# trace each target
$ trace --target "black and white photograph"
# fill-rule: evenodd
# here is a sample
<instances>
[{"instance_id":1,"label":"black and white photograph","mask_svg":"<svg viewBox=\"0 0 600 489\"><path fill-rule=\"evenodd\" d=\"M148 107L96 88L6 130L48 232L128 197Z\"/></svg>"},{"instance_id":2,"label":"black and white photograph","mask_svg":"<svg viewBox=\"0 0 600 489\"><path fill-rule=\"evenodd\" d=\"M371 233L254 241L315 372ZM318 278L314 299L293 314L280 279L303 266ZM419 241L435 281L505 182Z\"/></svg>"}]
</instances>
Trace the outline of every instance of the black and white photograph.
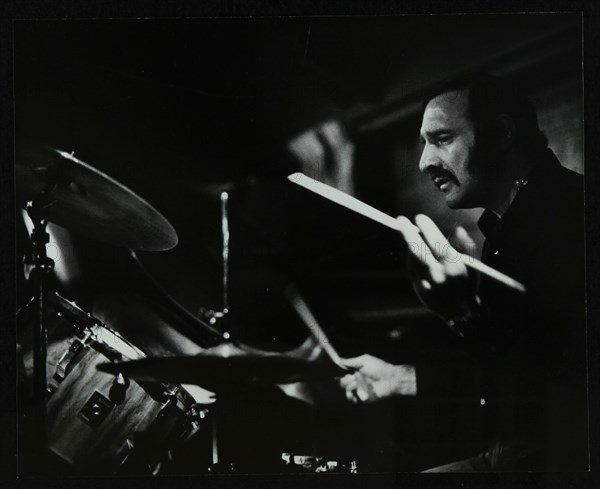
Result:
<instances>
[{"instance_id":1,"label":"black and white photograph","mask_svg":"<svg viewBox=\"0 0 600 489\"><path fill-rule=\"evenodd\" d=\"M588 322L586 318L585 176L584 153L583 15L576 12L537 13L331 16L127 18L21 18L12 20L13 49L16 306L17 471L19 478L298 475L430 473L587 473L590 469Z\"/></svg>"}]
</instances>

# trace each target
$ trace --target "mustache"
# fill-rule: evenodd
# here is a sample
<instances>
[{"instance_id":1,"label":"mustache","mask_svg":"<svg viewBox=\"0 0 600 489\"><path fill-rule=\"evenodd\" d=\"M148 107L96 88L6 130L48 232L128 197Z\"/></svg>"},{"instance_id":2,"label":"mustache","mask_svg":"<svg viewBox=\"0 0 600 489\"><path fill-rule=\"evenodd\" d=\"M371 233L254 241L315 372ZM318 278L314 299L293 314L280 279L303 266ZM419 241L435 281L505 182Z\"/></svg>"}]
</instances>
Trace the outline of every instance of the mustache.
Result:
<instances>
[{"instance_id":1,"label":"mustache","mask_svg":"<svg viewBox=\"0 0 600 489\"><path fill-rule=\"evenodd\" d=\"M429 167L427 171L428 176L433 180L442 177L446 179L451 180L458 182L457 178L453 172L449 170L441 168Z\"/></svg>"}]
</instances>

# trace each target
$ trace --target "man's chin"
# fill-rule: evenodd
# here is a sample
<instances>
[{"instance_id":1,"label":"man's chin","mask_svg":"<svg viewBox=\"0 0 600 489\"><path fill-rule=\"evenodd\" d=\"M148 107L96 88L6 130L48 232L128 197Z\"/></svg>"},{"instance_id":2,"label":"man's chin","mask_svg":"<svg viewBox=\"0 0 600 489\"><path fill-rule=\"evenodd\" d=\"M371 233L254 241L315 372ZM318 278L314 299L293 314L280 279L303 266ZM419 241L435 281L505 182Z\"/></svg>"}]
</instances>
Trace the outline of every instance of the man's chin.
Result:
<instances>
[{"instance_id":1,"label":"man's chin","mask_svg":"<svg viewBox=\"0 0 600 489\"><path fill-rule=\"evenodd\" d=\"M444 193L444 198L446 201L446 205L452 209L460 209L461 201L460 195L456 195L456 192L455 192L449 191L451 192Z\"/></svg>"},{"instance_id":2,"label":"man's chin","mask_svg":"<svg viewBox=\"0 0 600 489\"><path fill-rule=\"evenodd\" d=\"M471 196L466 195L462 193L455 193L451 193L445 194L445 201L448 208L453 209L469 209L481 207L481 204L479 203Z\"/></svg>"},{"instance_id":3,"label":"man's chin","mask_svg":"<svg viewBox=\"0 0 600 489\"><path fill-rule=\"evenodd\" d=\"M458 209L462 208L462 207L459 202L453 201L455 200L446 199L446 203L448 208L453 209Z\"/></svg>"},{"instance_id":4,"label":"man's chin","mask_svg":"<svg viewBox=\"0 0 600 489\"><path fill-rule=\"evenodd\" d=\"M465 202L464 196L458 193L454 192L450 192L445 195L445 201L447 206L451 209L459 209L463 208L468 207L468 203Z\"/></svg>"}]
</instances>

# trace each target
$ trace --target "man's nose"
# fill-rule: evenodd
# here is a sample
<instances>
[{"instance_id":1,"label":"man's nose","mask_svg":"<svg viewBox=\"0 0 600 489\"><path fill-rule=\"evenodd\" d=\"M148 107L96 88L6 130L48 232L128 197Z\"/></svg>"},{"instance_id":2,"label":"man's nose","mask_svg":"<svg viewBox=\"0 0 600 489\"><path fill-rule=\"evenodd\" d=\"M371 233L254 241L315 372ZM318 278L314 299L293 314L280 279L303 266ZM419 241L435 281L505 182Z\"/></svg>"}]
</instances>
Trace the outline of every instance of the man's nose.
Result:
<instances>
[{"instance_id":1,"label":"man's nose","mask_svg":"<svg viewBox=\"0 0 600 489\"><path fill-rule=\"evenodd\" d=\"M419 163L419 170L425 174L431 167L441 167L441 161L436 153L435 148L431 144L426 144L423 149Z\"/></svg>"}]
</instances>

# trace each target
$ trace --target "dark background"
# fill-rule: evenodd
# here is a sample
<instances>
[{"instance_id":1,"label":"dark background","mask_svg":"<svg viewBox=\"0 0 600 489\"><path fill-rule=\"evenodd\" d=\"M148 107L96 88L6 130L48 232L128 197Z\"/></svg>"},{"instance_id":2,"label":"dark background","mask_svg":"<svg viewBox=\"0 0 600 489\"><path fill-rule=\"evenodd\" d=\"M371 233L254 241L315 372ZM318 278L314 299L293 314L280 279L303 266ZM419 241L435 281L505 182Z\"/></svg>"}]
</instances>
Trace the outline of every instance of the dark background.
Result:
<instances>
[{"instance_id":1,"label":"dark background","mask_svg":"<svg viewBox=\"0 0 600 489\"><path fill-rule=\"evenodd\" d=\"M540 122L564 165L583 173L581 103L581 17L577 14L490 15L318 18L15 21L15 128L17 139L25 138L68 151L136 191L164 214L180 233L180 245L172 251L142 257L161 282L190 309L220 307L220 283L218 183L237 184L230 192L232 221L231 308L252 322L263 297L248 298L268 288L278 289L289 280L303 280L309 292L321 285L333 315L346 320L389 311L389 317L403 313L397 302L414 302L410 291L397 290L403 264L392 238L381 231L358 222L280 183L261 181L252 187L244 183L287 139L323 120L335 119L347 124L356 146L356 196L391 215L428 212L447 233L461 223L481 242L474 223L480 211L449 212L431 184L418 173L419 93L436 82L476 67L512 76L532 95L538 108ZM262 309L256 323L266 323ZM343 291L356 281L355 290Z\"/></svg>"},{"instance_id":2,"label":"dark background","mask_svg":"<svg viewBox=\"0 0 600 489\"><path fill-rule=\"evenodd\" d=\"M173 251L139 255L156 279L190 311L220 306L219 209L214 188L231 183L231 328L238 337L266 348L279 349L298 345L306 334L281 299L280 290L292 280L300 284L342 354L374 353L396 362L427 345L430 358L446 358L449 339L438 323L419 307L405 276L402 255L393 236L277 182L246 183L254 170L291 136L324 120L334 118L347 123L356 144L358 197L391 214L428 212L446 232L460 222L473 232L478 210L450 213L417 170L418 96L433 83L477 66L515 77L533 97L552 147L565 165L583 173L582 139L581 18L578 14L494 15L331 18L15 21L14 71L16 138L40 141L70 152L133 189L160 210L176 226L181 242ZM251 406L229 435L232 440L249 440L232 457L242 458L261 448L255 445L261 429L278 439L262 451L270 456L292 444L306 450L315 438L321 451L345 451L368 462L373 470L419 470L473 448L445 445L454 437L449 426L432 428L433 411L422 416L418 434L398 425L398 406L388 405L359 413L353 410L321 411L307 415L303 406L288 407L291 416L278 422L247 413L264 405L253 398ZM83 255L78 287L64 288L109 324L119 327L119 309L113 308L112 322L101 316L99 303L140 294L122 251L74 237L76 244L58 250L61 256ZM126 326L132 341L146 335L147 325ZM312 427L312 433L301 433L301 421ZM148 343L149 354L164 348Z\"/></svg>"}]
</instances>

